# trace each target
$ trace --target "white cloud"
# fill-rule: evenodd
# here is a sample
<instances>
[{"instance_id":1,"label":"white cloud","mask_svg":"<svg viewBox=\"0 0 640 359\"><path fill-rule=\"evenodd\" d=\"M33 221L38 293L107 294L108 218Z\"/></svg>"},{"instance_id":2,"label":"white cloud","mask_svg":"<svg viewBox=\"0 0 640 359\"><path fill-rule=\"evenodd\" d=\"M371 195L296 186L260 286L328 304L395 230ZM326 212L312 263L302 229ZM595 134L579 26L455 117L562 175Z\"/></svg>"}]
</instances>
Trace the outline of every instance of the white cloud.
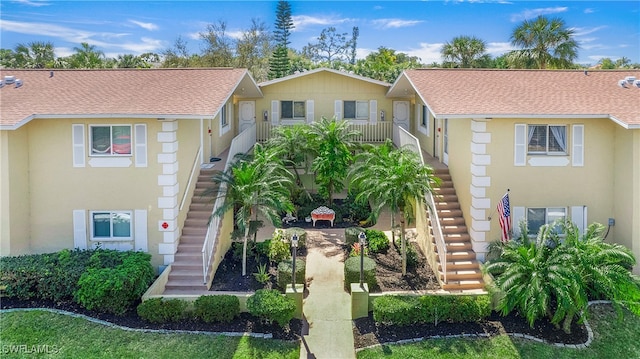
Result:
<instances>
[{"instance_id":1,"label":"white cloud","mask_svg":"<svg viewBox=\"0 0 640 359\"><path fill-rule=\"evenodd\" d=\"M372 21L374 25L380 28L386 29L391 28L400 28L414 26L425 21L420 20L406 20L394 18L388 19L377 19Z\"/></svg>"},{"instance_id":2,"label":"white cloud","mask_svg":"<svg viewBox=\"0 0 640 359\"><path fill-rule=\"evenodd\" d=\"M509 42L489 42L491 43L487 43L486 49L487 53L494 57L502 55L506 53L515 49Z\"/></svg>"},{"instance_id":3,"label":"white cloud","mask_svg":"<svg viewBox=\"0 0 640 359\"><path fill-rule=\"evenodd\" d=\"M523 12L516 14L511 15L511 22L516 22L534 18L538 16L543 15L555 14L565 12L568 10L568 7L551 7L547 8L541 8L529 10L530 9L524 10Z\"/></svg>"},{"instance_id":4,"label":"white cloud","mask_svg":"<svg viewBox=\"0 0 640 359\"><path fill-rule=\"evenodd\" d=\"M606 28L609 26L604 25L591 28L583 28L577 27L571 28L574 32L574 36L578 37L587 35L598 31Z\"/></svg>"},{"instance_id":5,"label":"white cloud","mask_svg":"<svg viewBox=\"0 0 640 359\"><path fill-rule=\"evenodd\" d=\"M15 0L14 2L25 5L35 7L48 6L52 4L48 1L46 0Z\"/></svg>"},{"instance_id":6,"label":"white cloud","mask_svg":"<svg viewBox=\"0 0 640 359\"><path fill-rule=\"evenodd\" d=\"M295 16L291 16L295 27L291 32L299 31L307 27L312 26L318 25L323 26L328 26L337 25L353 21L353 19L347 18L342 18L334 16L320 16L300 15Z\"/></svg>"},{"instance_id":7,"label":"white cloud","mask_svg":"<svg viewBox=\"0 0 640 359\"><path fill-rule=\"evenodd\" d=\"M583 12L586 14L590 14L595 12L596 11L592 8L586 8Z\"/></svg>"},{"instance_id":8,"label":"white cloud","mask_svg":"<svg viewBox=\"0 0 640 359\"><path fill-rule=\"evenodd\" d=\"M159 29L159 28L156 24L152 23L147 23L134 20L129 20L129 22L140 27L149 31L154 31Z\"/></svg>"},{"instance_id":9,"label":"white cloud","mask_svg":"<svg viewBox=\"0 0 640 359\"><path fill-rule=\"evenodd\" d=\"M398 50L398 52L402 52L407 54L411 56L415 56L419 58L421 63L426 64L430 64L434 62L441 62L442 60L440 51L444 43L420 43L419 48L415 49L414 48L407 50Z\"/></svg>"}]
</instances>

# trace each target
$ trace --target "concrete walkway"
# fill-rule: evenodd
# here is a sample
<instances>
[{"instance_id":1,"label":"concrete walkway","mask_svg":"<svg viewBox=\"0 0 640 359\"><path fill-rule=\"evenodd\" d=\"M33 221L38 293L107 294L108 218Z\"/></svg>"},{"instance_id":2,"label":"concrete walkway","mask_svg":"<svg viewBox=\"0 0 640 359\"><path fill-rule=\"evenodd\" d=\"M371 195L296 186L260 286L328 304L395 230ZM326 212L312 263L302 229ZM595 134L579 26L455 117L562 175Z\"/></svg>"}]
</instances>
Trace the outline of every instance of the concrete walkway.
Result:
<instances>
[{"instance_id":1,"label":"concrete walkway","mask_svg":"<svg viewBox=\"0 0 640 359\"><path fill-rule=\"evenodd\" d=\"M351 313L351 296L344 291L343 252L339 245L344 242L344 229L324 229L322 230L307 230L307 244L306 273L307 281L311 282L308 288L308 295L303 302L303 313L309 325L308 333L303 333L300 356L301 359L313 358L328 359L355 358Z\"/></svg>"}]
</instances>

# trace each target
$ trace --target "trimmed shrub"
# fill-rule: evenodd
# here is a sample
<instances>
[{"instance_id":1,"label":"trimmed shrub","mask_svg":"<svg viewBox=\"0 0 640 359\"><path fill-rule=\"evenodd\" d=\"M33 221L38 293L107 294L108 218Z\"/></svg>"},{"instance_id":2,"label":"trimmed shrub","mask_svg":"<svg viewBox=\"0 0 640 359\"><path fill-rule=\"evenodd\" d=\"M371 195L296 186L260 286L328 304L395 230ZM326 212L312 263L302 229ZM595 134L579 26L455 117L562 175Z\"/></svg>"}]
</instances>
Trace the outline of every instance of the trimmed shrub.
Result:
<instances>
[{"instance_id":1,"label":"trimmed shrub","mask_svg":"<svg viewBox=\"0 0 640 359\"><path fill-rule=\"evenodd\" d=\"M295 303L293 299L282 295L278 290L260 289L247 299L247 309L249 313L268 322L275 322L282 327L288 324L293 317L296 309Z\"/></svg>"},{"instance_id":2,"label":"trimmed shrub","mask_svg":"<svg viewBox=\"0 0 640 359\"><path fill-rule=\"evenodd\" d=\"M75 295L76 301L86 309L106 312L120 315L132 308L135 303L143 294L154 279L154 272L150 263L151 255L141 252L120 252L122 263L113 268L90 268L82 274L78 282L78 290Z\"/></svg>"},{"instance_id":3,"label":"trimmed shrub","mask_svg":"<svg viewBox=\"0 0 640 359\"><path fill-rule=\"evenodd\" d=\"M421 307L420 298L415 296L401 296L385 295L375 299L373 305L373 314L375 322L387 325L408 325L418 323L420 322L419 314L421 311Z\"/></svg>"},{"instance_id":4,"label":"trimmed shrub","mask_svg":"<svg viewBox=\"0 0 640 359\"><path fill-rule=\"evenodd\" d=\"M53 254L40 254L36 255L29 255L14 257L4 257L0 259L0 285L6 285L5 294L10 297L15 297L22 300L26 300L35 298L39 298L38 283L44 278L48 276L53 267L52 262Z\"/></svg>"},{"instance_id":5,"label":"trimmed shrub","mask_svg":"<svg viewBox=\"0 0 640 359\"><path fill-rule=\"evenodd\" d=\"M366 233L364 228L358 227L349 227L345 229L345 241L348 246L350 246L359 241L358 236L361 232L365 232Z\"/></svg>"},{"instance_id":6,"label":"trimmed shrub","mask_svg":"<svg viewBox=\"0 0 640 359\"><path fill-rule=\"evenodd\" d=\"M153 323L163 323L180 321L186 317L185 311L188 305L188 302L178 299L163 300L163 298L153 298L139 304L137 307L137 313L139 317L146 321Z\"/></svg>"},{"instance_id":7,"label":"trimmed shrub","mask_svg":"<svg viewBox=\"0 0 640 359\"><path fill-rule=\"evenodd\" d=\"M367 246L369 249L370 253L377 253L386 252L389 247L389 239L383 231L367 229L365 233L367 237Z\"/></svg>"},{"instance_id":8,"label":"trimmed shrub","mask_svg":"<svg viewBox=\"0 0 640 359\"><path fill-rule=\"evenodd\" d=\"M350 291L350 283L359 283L360 279L360 257L350 257L345 262L344 268L345 288L346 290ZM377 289L377 283L375 275L376 273L376 264L374 260L368 257L364 257L363 265L364 271L364 282L368 284L369 290Z\"/></svg>"},{"instance_id":9,"label":"trimmed shrub","mask_svg":"<svg viewBox=\"0 0 640 359\"><path fill-rule=\"evenodd\" d=\"M269 248L268 257L271 262L276 263L280 262L290 257L291 253L289 240L284 237L284 230L280 229L276 229L273 237L270 243Z\"/></svg>"},{"instance_id":10,"label":"trimmed shrub","mask_svg":"<svg viewBox=\"0 0 640 359\"><path fill-rule=\"evenodd\" d=\"M214 295L212 296L200 296L194 303L194 317L208 323L215 322L222 322L227 323L232 321L240 312L240 303L238 297L231 295Z\"/></svg>"},{"instance_id":11,"label":"trimmed shrub","mask_svg":"<svg viewBox=\"0 0 640 359\"><path fill-rule=\"evenodd\" d=\"M292 283L292 259L288 259L278 263L277 272L277 276L276 278L278 287L285 291L287 285ZM296 284L306 284L306 264L301 258L296 258Z\"/></svg>"},{"instance_id":12,"label":"trimmed shrub","mask_svg":"<svg viewBox=\"0 0 640 359\"><path fill-rule=\"evenodd\" d=\"M290 240L295 232L296 235L297 233L298 239L298 248L305 248L306 246L307 233L306 232L303 228L297 227L291 227L284 230L284 238L285 238Z\"/></svg>"}]
</instances>

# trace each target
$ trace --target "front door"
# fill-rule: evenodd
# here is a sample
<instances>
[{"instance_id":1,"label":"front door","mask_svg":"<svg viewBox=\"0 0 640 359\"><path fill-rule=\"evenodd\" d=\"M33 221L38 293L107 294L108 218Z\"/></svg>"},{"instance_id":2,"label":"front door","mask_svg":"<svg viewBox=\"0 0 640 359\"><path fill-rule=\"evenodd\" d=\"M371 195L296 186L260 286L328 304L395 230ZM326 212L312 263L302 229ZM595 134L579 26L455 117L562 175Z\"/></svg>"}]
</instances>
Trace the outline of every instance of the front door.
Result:
<instances>
[{"instance_id":1,"label":"front door","mask_svg":"<svg viewBox=\"0 0 640 359\"><path fill-rule=\"evenodd\" d=\"M255 101L239 101L239 131L241 132L255 123L256 118L255 117Z\"/></svg>"},{"instance_id":2,"label":"front door","mask_svg":"<svg viewBox=\"0 0 640 359\"><path fill-rule=\"evenodd\" d=\"M395 124L399 126L404 128L405 130L410 131L409 124L410 124L410 120L409 116L410 112L409 103L408 101L393 101L393 120Z\"/></svg>"}]
</instances>

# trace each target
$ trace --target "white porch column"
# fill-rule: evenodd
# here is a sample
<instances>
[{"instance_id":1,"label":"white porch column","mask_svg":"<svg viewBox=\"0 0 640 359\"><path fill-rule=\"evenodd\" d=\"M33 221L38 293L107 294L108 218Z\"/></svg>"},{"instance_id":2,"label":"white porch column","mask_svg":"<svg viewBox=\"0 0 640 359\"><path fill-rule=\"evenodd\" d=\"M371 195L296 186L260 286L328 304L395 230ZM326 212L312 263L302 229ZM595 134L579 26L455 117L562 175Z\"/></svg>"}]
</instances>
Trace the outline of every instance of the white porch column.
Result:
<instances>
[{"instance_id":1,"label":"white porch column","mask_svg":"<svg viewBox=\"0 0 640 359\"><path fill-rule=\"evenodd\" d=\"M158 208L163 212L162 219L158 221L158 231L163 234L163 242L159 244L158 249L159 254L164 256L164 265L170 265L174 260L174 256L177 250L179 234L179 229L177 223L179 201L178 197L179 191L179 186L177 177L178 169L178 161L177 157L178 147L177 135L178 121L162 121L162 131L158 132L157 137L157 141L162 144L162 152L157 155L157 161L162 166L162 171L158 176L157 184L162 188L162 194L158 199Z\"/></svg>"},{"instance_id":2,"label":"white porch column","mask_svg":"<svg viewBox=\"0 0 640 359\"><path fill-rule=\"evenodd\" d=\"M487 251L487 242L486 235L490 228L490 223L487 218L488 212L490 212L491 204L490 198L487 195L487 190L491 185L491 178L487 174L487 169L491 162L491 155L487 153L486 145L491 142L491 134L487 132L486 127L488 119L472 119L471 124L472 137L471 146L471 162L470 166L471 178L470 192L472 200L471 201L470 212L472 219L471 227L469 232L473 248L477 255L478 259L484 261L485 255Z\"/></svg>"}]
</instances>

